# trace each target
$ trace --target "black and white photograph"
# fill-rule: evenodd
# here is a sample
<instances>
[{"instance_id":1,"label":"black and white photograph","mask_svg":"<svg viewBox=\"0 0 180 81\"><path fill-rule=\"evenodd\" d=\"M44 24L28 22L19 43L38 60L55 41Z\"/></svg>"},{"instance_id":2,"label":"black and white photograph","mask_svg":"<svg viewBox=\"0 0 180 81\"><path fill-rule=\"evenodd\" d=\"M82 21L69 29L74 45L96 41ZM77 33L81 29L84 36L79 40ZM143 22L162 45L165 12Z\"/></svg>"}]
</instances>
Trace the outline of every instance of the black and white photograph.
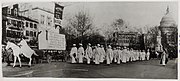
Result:
<instances>
[{"instance_id":1,"label":"black and white photograph","mask_svg":"<svg viewBox=\"0 0 180 81\"><path fill-rule=\"evenodd\" d=\"M156 2L150 1L146 2L146 1L93 1L94 2L86 1L73 2L69 1L68 2L58 1L47 1L39 2L34 1L30 2L7 2L1 3L2 17L2 25L1 30L2 34L1 41L1 46L2 78L55 78L62 79L60 78L94 79L114 79L112 78L121 79L153 79L178 80L178 1L160 1Z\"/></svg>"}]
</instances>

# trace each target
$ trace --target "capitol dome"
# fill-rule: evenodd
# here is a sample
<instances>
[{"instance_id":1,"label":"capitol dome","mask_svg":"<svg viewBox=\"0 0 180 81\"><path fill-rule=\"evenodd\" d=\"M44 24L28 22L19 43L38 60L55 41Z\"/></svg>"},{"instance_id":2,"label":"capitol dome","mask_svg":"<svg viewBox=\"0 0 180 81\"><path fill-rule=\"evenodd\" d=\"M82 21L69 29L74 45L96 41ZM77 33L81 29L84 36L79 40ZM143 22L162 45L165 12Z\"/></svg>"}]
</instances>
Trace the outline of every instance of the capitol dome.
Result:
<instances>
[{"instance_id":1,"label":"capitol dome","mask_svg":"<svg viewBox=\"0 0 180 81\"><path fill-rule=\"evenodd\" d=\"M169 8L168 6L166 12L165 16L163 16L160 23L160 27L176 27L176 23L169 12Z\"/></svg>"}]
</instances>

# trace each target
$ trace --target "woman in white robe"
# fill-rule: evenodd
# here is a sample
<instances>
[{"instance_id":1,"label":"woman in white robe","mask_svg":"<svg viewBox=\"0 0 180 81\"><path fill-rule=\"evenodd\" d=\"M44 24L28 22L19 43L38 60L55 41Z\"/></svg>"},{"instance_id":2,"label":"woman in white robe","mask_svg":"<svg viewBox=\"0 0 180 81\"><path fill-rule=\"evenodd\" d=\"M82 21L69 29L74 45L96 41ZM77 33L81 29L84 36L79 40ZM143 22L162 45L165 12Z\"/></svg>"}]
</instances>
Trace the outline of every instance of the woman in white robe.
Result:
<instances>
[{"instance_id":1,"label":"woman in white robe","mask_svg":"<svg viewBox=\"0 0 180 81\"><path fill-rule=\"evenodd\" d=\"M127 49L126 48L122 50L122 57L121 60L122 58L122 63L126 63L127 53Z\"/></svg>"},{"instance_id":2,"label":"woman in white robe","mask_svg":"<svg viewBox=\"0 0 180 81\"><path fill-rule=\"evenodd\" d=\"M150 53L148 48L146 55L146 59L149 60L150 56Z\"/></svg>"},{"instance_id":3,"label":"woman in white robe","mask_svg":"<svg viewBox=\"0 0 180 81\"><path fill-rule=\"evenodd\" d=\"M120 64L122 56L122 49L121 51L120 47L118 47L117 60L117 64Z\"/></svg>"},{"instance_id":4,"label":"woman in white robe","mask_svg":"<svg viewBox=\"0 0 180 81\"><path fill-rule=\"evenodd\" d=\"M100 58L100 63L103 63L104 61L105 55L105 51L103 45L101 45L100 51L101 49L100 53L101 51Z\"/></svg>"},{"instance_id":5,"label":"woman in white robe","mask_svg":"<svg viewBox=\"0 0 180 81\"><path fill-rule=\"evenodd\" d=\"M142 60L146 60L145 59L146 54L144 50L142 52Z\"/></svg>"},{"instance_id":6,"label":"woman in white robe","mask_svg":"<svg viewBox=\"0 0 180 81\"><path fill-rule=\"evenodd\" d=\"M76 63L75 57L76 59L77 56L77 48L75 46L77 45L75 44L74 43L72 49L71 47L70 55L71 59L71 63Z\"/></svg>"},{"instance_id":7,"label":"woman in white robe","mask_svg":"<svg viewBox=\"0 0 180 81\"><path fill-rule=\"evenodd\" d=\"M113 52L110 45L109 45L107 50L106 53L106 64L110 65L111 61L111 57L113 53Z\"/></svg>"},{"instance_id":8,"label":"woman in white robe","mask_svg":"<svg viewBox=\"0 0 180 81\"><path fill-rule=\"evenodd\" d=\"M91 59L90 61L91 57L92 59L92 51L91 44L88 44L88 45L85 51L85 57L87 60L87 64L90 64Z\"/></svg>"},{"instance_id":9,"label":"woman in white robe","mask_svg":"<svg viewBox=\"0 0 180 81\"><path fill-rule=\"evenodd\" d=\"M81 63L83 63L84 51L84 47L83 49L82 44L80 44L80 48L79 46L77 53L78 51L77 59L78 57L78 62Z\"/></svg>"}]
</instances>

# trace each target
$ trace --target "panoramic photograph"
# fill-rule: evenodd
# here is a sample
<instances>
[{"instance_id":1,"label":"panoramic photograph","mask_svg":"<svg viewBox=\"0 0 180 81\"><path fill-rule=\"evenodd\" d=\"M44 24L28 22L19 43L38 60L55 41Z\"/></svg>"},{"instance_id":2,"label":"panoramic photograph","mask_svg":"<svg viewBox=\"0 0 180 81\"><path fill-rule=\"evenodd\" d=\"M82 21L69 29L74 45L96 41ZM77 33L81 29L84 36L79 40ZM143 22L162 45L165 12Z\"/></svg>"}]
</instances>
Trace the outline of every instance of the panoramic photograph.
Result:
<instances>
[{"instance_id":1,"label":"panoramic photograph","mask_svg":"<svg viewBox=\"0 0 180 81\"><path fill-rule=\"evenodd\" d=\"M1 55L2 59L2 74L3 78L79 78L92 79L103 78L148 79L169 79L178 80L178 6L178 1L169 1L149 2L113 1L111 2L22 2L2 3L2 37L1 43L2 51Z\"/></svg>"}]
</instances>

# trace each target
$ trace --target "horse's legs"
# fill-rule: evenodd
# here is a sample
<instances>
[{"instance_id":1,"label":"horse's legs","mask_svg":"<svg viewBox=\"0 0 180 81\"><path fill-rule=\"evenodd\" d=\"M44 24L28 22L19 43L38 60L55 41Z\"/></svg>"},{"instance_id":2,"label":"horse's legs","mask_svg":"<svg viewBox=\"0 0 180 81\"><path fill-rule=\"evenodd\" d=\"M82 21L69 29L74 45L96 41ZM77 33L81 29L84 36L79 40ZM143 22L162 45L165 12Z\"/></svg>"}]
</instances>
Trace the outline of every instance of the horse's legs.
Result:
<instances>
[{"instance_id":1,"label":"horse's legs","mask_svg":"<svg viewBox=\"0 0 180 81\"><path fill-rule=\"evenodd\" d=\"M15 67L16 62L16 58L18 57L14 56L14 62L13 67Z\"/></svg>"},{"instance_id":2,"label":"horse's legs","mask_svg":"<svg viewBox=\"0 0 180 81\"><path fill-rule=\"evenodd\" d=\"M30 67L31 65L32 58L30 56L29 60L30 58L29 65Z\"/></svg>"},{"instance_id":3,"label":"horse's legs","mask_svg":"<svg viewBox=\"0 0 180 81\"><path fill-rule=\"evenodd\" d=\"M21 66L21 60L19 56L17 56L18 58L19 64L20 62L20 68Z\"/></svg>"}]
</instances>

